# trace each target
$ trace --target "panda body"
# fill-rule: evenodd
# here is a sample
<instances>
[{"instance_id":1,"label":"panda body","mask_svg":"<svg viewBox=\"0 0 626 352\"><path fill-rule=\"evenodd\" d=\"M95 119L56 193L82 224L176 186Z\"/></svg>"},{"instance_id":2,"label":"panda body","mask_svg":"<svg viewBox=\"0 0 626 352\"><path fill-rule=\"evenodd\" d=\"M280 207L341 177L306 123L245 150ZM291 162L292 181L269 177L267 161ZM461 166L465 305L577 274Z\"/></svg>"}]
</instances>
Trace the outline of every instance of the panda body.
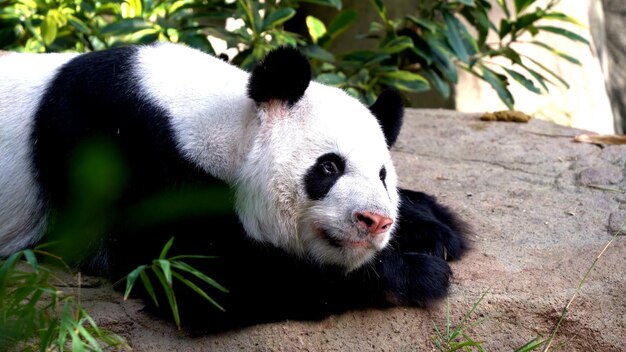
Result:
<instances>
[{"instance_id":1,"label":"panda body","mask_svg":"<svg viewBox=\"0 0 626 352\"><path fill-rule=\"evenodd\" d=\"M48 234L81 227L94 228L99 235L93 239L79 237L71 251L78 252L82 268L117 277L154 258L169 236L177 236L177 252L187 254L189 250L223 257L221 264L198 264L230 290L230 294L214 293L226 304L228 313L209 323L204 318L211 308L201 309L200 324L223 327L278 319L316 316L373 303L422 305L445 294L452 271L442 257L459 258L465 248L463 222L426 194L397 189L397 178L389 151L398 136L402 118L402 101L396 93L384 92L373 106L366 107L340 90L310 81L310 68L305 58L293 49L282 48L271 53L250 73L186 46L163 43L145 46L125 47L86 54L8 54L0 57L0 257L47 239ZM208 190L227 189L218 200L236 212L194 213L173 220L166 217L137 226L145 199L165 199L167 209L179 206L173 199L195 202ZM92 144L122 158L123 164L111 163L103 172L105 178L82 188L76 185L75 163ZM87 223L72 224L82 209L90 209ZM188 195L182 198L158 198L161 193ZM94 191L96 202L83 195ZM69 226L62 217L69 214Z\"/></svg>"}]
</instances>

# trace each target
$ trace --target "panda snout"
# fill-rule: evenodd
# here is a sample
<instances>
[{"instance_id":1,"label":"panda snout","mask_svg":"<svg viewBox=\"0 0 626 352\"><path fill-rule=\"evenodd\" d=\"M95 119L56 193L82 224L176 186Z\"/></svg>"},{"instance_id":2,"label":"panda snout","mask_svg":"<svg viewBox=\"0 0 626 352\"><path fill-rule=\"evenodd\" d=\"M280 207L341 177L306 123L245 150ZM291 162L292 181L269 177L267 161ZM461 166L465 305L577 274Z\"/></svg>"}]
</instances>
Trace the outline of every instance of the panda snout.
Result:
<instances>
[{"instance_id":1,"label":"panda snout","mask_svg":"<svg viewBox=\"0 0 626 352\"><path fill-rule=\"evenodd\" d=\"M393 223L393 219L382 215L371 212L366 211L364 212L359 212L355 213L354 218L357 224L362 228L368 232L370 236L374 237L389 230Z\"/></svg>"}]
</instances>

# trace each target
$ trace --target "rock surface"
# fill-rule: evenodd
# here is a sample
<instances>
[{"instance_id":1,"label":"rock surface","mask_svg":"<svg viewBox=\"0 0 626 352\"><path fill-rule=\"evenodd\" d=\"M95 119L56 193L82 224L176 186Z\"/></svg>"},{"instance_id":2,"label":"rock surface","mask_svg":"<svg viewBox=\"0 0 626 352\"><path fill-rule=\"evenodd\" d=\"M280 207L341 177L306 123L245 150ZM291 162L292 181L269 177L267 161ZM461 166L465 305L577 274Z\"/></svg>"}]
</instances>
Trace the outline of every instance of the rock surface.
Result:
<instances>
[{"instance_id":1,"label":"rock surface","mask_svg":"<svg viewBox=\"0 0 626 352\"><path fill-rule=\"evenodd\" d=\"M465 114L442 110L418 110L408 109L404 127L393 154L403 187L425 191L437 196L440 201L458 211L475 230L470 239L473 248L461 261L452 263L455 276L448 300L452 324L457 324L485 292L470 321L482 320L468 333L490 351L511 351L539 335L548 335L594 259L626 221L626 146L601 146L573 142L573 137L581 131L534 119L527 124L480 121L477 114ZM139 301L125 301L103 281L82 288L82 302L101 325L125 337L135 351L435 351L433 322L441 327L445 323L446 300L428 309L406 308L357 311L331 317L321 322L284 322L253 327L212 336L190 336L169 323L151 319L143 310ZM618 237L604 253L573 302L554 343L567 351L625 351L626 328L626 238Z\"/></svg>"}]
</instances>

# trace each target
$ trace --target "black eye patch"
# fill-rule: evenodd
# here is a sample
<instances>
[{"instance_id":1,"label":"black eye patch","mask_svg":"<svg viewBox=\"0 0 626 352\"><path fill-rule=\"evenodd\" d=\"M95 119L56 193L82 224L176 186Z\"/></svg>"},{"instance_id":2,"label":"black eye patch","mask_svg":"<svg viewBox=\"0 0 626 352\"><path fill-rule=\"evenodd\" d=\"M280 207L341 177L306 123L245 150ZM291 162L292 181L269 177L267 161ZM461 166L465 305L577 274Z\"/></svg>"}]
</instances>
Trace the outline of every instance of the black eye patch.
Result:
<instances>
[{"instance_id":1,"label":"black eye patch","mask_svg":"<svg viewBox=\"0 0 626 352\"><path fill-rule=\"evenodd\" d=\"M317 200L324 198L337 181L345 172L345 160L337 154L333 153L329 153L321 156L316 160L315 164L308 169L304 177L305 190L310 199Z\"/></svg>"},{"instance_id":2,"label":"black eye patch","mask_svg":"<svg viewBox=\"0 0 626 352\"><path fill-rule=\"evenodd\" d=\"M387 188L385 180L386 178L387 173L386 172L386 168L383 166L380 171L379 173L379 177L385 188L385 189Z\"/></svg>"}]
</instances>

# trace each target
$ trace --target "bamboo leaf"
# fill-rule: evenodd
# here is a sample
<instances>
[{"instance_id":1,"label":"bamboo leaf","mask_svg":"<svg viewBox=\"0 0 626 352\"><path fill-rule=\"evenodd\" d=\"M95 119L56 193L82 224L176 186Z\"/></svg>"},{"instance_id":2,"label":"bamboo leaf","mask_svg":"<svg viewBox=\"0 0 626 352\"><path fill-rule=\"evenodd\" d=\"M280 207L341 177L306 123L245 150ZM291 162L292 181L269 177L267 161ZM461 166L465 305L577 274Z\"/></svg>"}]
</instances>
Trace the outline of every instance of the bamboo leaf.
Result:
<instances>
[{"instance_id":1,"label":"bamboo leaf","mask_svg":"<svg viewBox=\"0 0 626 352\"><path fill-rule=\"evenodd\" d=\"M557 79L562 85L568 89L570 87L568 83L554 72L538 61L528 56L524 56L526 58L542 69L553 77Z\"/></svg>"},{"instance_id":2,"label":"bamboo leaf","mask_svg":"<svg viewBox=\"0 0 626 352\"><path fill-rule=\"evenodd\" d=\"M156 268L152 268L159 281L160 282L168 300L177 328L179 329L181 328L180 317L177 303L174 291L172 289L163 275L161 271Z\"/></svg>"},{"instance_id":3,"label":"bamboo leaf","mask_svg":"<svg viewBox=\"0 0 626 352\"><path fill-rule=\"evenodd\" d=\"M576 19L563 13L559 12L551 12L549 13L545 13L543 16L544 19L558 20L574 24L581 27L586 28L588 27L583 23Z\"/></svg>"},{"instance_id":4,"label":"bamboo leaf","mask_svg":"<svg viewBox=\"0 0 626 352\"><path fill-rule=\"evenodd\" d=\"M159 256L159 259L165 259L173 243L174 239L174 237L171 237L170 239L163 248Z\"/></svg>"},{"instance_id":5,"label":"bamboo leaf","mask_svg":"<svg viewBox=\"0 0 626 352\"><path fill-rule=\"evenodd\" d=\"M175 278L176 278L193 290L195 292L205 299L211 303L216 307L222 311L225 311L225 309L213 299L209 296L199 287L192 282L188 280L181 275L175 272L173 274Z\"/></svg>"},{"instance_id":6,"label":"bamboo leaf","mask_svg":"<svg viewBox=\"0 0 626 352\"><path fill-rule=\"evenodd\" d=\"M535 86L534 82L523 75L513 70L503 67L503 68L512 78L523 86L527 89L537 94L541 94L541 92L539 88Z\"/></svg>"},{"instance_id":7,"label":"bamboo leaf","mask_svg":"<svg viewBox=\"0 0 626 352\"><path fill-rule=\"evenodd\" d=\"M578 34L563 28L556 27L552 26L536 26L537 29L553 33L559 35L564 36L571 40L584 43L585 44L589 46L591 45L589 41L585 38Z\"/></svg>"},{"instance_id":8,"label":"bamboo leaf","mask_svg":"<svg viewBox=\"0 0 626 352\"><path fill-rule=\"evenodd\" d=\"M178 261L174 261L176 262L172 262L172 266L179 269L189 273L195 276L208 284L221 291L228 294L229 290L224 287L213 279L186 263Z\"/></svg>"},{"instance_id":9,"label":"bamboo leaf","mask_svg":"<svg viewBox=\"0 0 626 352\"><path fill-rule=\"evenodd\" d=\"M145 271L146 270L142 270L139 275L145 288L149 295L152 299L155 304L155 306L159 307L159 304L152 284L150 279Z\"/></svg>"},{"instance_id":10,"label":"bamboo leaf","mask_svg":"<svg viewBox=\"0 0 626 352\"><path fill-rule=\"evenodd\" d=\"M494 72L488 68L483 65L481 69L482 73L482 78L494 88L500 98L510 110L514 105L514 99L507 87L505 82ZM473 312L473 308L470 312Z\"/></svg>"},{"instance_id":11,"label":"bamboo leaf","mask_svg":"<svg viewBox=\"0 0 626 352\"><path fill-rule=\"evenodd\" d=\"M171 287L172 284L172 274L171 265L170 261L163 259L159 259L158 262L159 266L161 269L167 282Z\"/></svg>"},{"instance_id":12,"label":"bamboo leaf","mask_svg":"<svg viewBox=\"0 0 626 352\"><path fill-rule=\"evenodd\" d=\"M141 272L143 272L146 266L147 265L140 265L129 273L126 280L127 283L126 288L124 295L124 300L127 300L133 287L136 280L139 276Z\"/></svg>"},{"instance_id":13,"label":"bamboo leaf","mask_svg":"<svg viewBox=\"0 0 626 352\"><path fill-rule=\"evenodd\" d=\"M566 60L572 63L577 65L581 65L581 62L577 59L561 51L546 44L542 42L536 41L531 41L530 43L541 47Z\"/></svg>"}]
</instances>

